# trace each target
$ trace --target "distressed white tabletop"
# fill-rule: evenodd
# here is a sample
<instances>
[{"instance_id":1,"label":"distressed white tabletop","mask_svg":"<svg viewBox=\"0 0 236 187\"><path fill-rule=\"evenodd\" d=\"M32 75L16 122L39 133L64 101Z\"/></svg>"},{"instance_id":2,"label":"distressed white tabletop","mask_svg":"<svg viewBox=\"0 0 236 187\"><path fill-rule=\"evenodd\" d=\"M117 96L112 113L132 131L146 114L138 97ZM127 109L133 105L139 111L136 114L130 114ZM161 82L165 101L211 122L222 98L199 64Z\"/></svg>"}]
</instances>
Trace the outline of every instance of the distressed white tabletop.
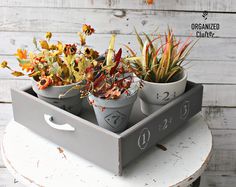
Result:
<instances>
[{"instance_id":1,"label":"distressed white tabletop","mask_svg":"<svg viewBox=\"0 0 236 187\"><path fill-rule=\"evenodd\" d=\"M157 147L151 149L129 165L124 171L123 176L117 176L83 159L44 139L33 133L21 125L12 120L7 126L2 143L2 156L7 167L16 179L28 186L37 186L58 187L63 186L88 187L104 187L109 186L113 187L152 186L158 187L177 186L187 186L200 176L205 169L210 157L212 146L212 135L206 123L200 114L191 119L185 126L160 143L168 150L165 151Z\"/></svg>"}]
</instances>

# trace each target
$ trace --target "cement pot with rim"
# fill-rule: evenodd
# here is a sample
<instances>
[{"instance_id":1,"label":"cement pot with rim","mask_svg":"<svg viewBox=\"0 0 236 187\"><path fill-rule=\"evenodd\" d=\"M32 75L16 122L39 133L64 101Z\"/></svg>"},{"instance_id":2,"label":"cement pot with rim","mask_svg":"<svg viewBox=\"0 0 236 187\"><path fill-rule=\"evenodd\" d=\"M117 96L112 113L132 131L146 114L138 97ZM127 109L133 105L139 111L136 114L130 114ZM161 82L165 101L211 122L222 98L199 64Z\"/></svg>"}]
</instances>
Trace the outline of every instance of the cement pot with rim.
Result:
<instances>
[{"instance_id":1,"label":"cement pot with rim","mask_svg":"<svg viewBox=\"0 0 236 187\"><path fill-rule=\"evenodd\" d=\"M175 98L179 96L184 93L187 81L187 73L184 69L178 76L176 76L174 81L173 82L165 83L159 83L144 81L144 85L142 89L140 90L139 95L141 106L141 110L145 115L149 115L159 109L164 105L166 104Z\"/></svg>"},{"instance_id":2,"label":"cement pot with rim","mask_svg":"<svg viewBox=\"0 0 236 187\"><path fill-rule=\"evenodd\" d=\"M130 93L129 95L123 93L120 98L113 100L103 99L95 96L91 94L89 96L89 102L92 103L95 113L98 124L100 126L113 132L121 132L125 130L127 128L129 120L129 116L130 116L133 105L136 99L137 99L138 87L137 85L133 85L132 88L129 89Z\"/></svg>"},{"instance_id":3,"label":"cement pot with rim","mask_svg":"<svg viewBox=\"0 0 236 187\"><path fill-rule=\"evenodd\" d=\"M82 99L80 98L80 94L79 90L74 89L69 92L66 95L65 93L74 86L75 86L76 83L62 86L50 86L43 90L39 90L37 84L38 83L34 80L32 80L32 87L34 91L37 95L39 99L43 100L51 104L67 111L73 114L77 115L80 113L82 106ZM65 94L64 96L60 97L61 94Z\"/></svg>"}]
</instances>

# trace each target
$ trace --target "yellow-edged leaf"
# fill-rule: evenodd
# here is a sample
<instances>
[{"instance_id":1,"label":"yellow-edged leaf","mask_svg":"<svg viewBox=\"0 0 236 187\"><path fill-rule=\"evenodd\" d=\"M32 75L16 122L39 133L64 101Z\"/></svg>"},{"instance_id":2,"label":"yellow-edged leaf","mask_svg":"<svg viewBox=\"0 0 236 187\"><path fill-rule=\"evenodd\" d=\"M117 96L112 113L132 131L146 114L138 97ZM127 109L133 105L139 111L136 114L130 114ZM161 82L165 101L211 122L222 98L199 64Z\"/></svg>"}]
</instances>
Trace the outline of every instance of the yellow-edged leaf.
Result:
<instances>
[{"instance_id":1,"label":"yellow-edged leaf","mask_svg":"<svg viewBox=\"0 0 236 187\"><path fill-rule=\"evenodd\" d=\"M142 55L142 60L141 60L143 72L144 70L145 72L148 65L148 52L147 47L149 43L147 40L146 40L143 46Z\"/></svg>"},{"instance_id":2,"label":"yellow-edged leaf","mask_svg":"<svg viewBox=\"0 0 236 187\"><path fill-rule=\"evenodd\" d=\"M112 61L114 54L114 47L116 35L113 34L111 37L109 44L107 56L107 59L106 64L110 66L112 66L113 62Z\"/></svg>"},{"instance_id":3,"label":"yellow-edged leaf","mask_svg":"<svg viewBox=\"0 0 236 187\"><path fill-rule=\"evenodd\" d=\"M24 73L17 71L13 71L11 74L14 76L18 77L26 75Z\"/></svg>"},{"instance_id":4,"label":"yellow-edged leaf","mask_svg":"<svg viewBox=\"0 0 236 187\"><path fill-rule=\"evenodd\" d=\"M181 67L177 66L178 67L173 68L170 72L166 80L167 83L177 72L181 70Z\"/></svg>"},{"instance_id":5,"label":"yellow-edged leaf","mask_svg":"<svg viewBox=\"0 0 236 187\"><path fill-rule=\"evenodd\" d=\"M140 49L141 53L143 49L143 45L144 45L142 40L136 29L134 28L136 36L140 46Z\"/></svg>"},{"instance_id":6,"label":"yellow-edged leaf","mask_svg":"<svg viewBox=\"0 0 236 187\"><path fill-rule=\"evenodd\" d=\"M132 56L136 56L136 54L128 45L124 44L124 45L131 54Z\"/></svg>"}]
</instances>

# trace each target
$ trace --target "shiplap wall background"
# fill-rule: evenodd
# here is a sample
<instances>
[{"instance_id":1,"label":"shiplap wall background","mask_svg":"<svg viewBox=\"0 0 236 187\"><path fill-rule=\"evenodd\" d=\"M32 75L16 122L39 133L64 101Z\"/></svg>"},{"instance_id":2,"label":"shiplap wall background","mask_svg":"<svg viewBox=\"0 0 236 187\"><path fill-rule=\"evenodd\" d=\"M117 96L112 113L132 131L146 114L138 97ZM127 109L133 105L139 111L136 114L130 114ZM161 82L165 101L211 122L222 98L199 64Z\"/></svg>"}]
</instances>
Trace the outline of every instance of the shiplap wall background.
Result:
<instances>
[{"instance_id":1,"label":"shiplap wall background","mask_svg":"<svg viewBox=\"0 0 236 187\"><path fill-rule=\"evenodd\" d=\"M154 4L148 6L144 0L41 0L35 1L29 0L0 0L0 61L4 59L8 60L14 68L18 65L13 55L18 47L23 47L27 49L32 49L32 39L34 35L37 39L43 37L45 32L50 31L54 33L54 38L69 42L79 41L76 33L84 22L90 24L96 29L96 35L90 37L88 43L97 49L102 50L106 49L109 39L111 33L117 33L117 47L128 43L132 46L136 45L133 29L134 25L140 32L144 31L150 33L158 27L160 31L164 31L168 25L172 27L176 34L182 37L186 37L193 33L190 27L191 23L220 23L220 29L216 34L216 38L203 38L197 44L189 57L191 62L188 69L189 75L189 80L204 84L203 114L209 125L212 131L214 142L214 150L212 158L208 168L203 177L202 186L231 187L236 186L236 75L236 31L236 1L230 0L154 0ZM30 84L30 81L26 78L17 79L13 77L6 71L0 70L0 140L6 123L12 118L12 113L10 91L11 87L18 88ZM2 161L0 161L0 186L15 186L20 184L14 182L3 165ZM205 10L209 11L206 21L202 18L202 13Z\"/></svg>"}]
</instances>

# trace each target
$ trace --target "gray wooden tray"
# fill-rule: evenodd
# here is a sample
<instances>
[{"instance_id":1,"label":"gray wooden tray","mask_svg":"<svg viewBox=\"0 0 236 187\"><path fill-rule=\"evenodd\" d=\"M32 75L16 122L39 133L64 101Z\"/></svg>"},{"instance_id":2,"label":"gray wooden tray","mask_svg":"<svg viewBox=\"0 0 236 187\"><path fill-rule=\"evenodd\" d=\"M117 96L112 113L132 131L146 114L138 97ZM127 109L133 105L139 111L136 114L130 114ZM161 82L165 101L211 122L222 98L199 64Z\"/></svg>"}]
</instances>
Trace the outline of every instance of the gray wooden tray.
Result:
<instances>
[{"instance_id":1,"label":"gray wooden tray","mask_svg":"<svg viewBox=\"0 0 236 187\"><path fill-rule=\"evenodd\" d=\"M117 134L109 131L98 126L96 120L92 107L84 100L82 111L79 117L38 99L32 89L31 87L23 90L18 90L12 89L12 93L14 120L38 134L65 148L74 153L110 171L116 174L122 175L122 170L126 165L153 146L155 145L162 139L174 131L185 122L201 110L202 101L203 85L189 82L188 81L185 93L169 103L165 105L160 109L149 116L143 115L140 109L139 98L135 103L130 117L129 128L120 134ZM47 115L52 117L52 123L58 126L66 124L73 127L73 130L69 131L60 130L60 128L55 129L52 125L48 124Z\"/></svg>"}]
</instances>

